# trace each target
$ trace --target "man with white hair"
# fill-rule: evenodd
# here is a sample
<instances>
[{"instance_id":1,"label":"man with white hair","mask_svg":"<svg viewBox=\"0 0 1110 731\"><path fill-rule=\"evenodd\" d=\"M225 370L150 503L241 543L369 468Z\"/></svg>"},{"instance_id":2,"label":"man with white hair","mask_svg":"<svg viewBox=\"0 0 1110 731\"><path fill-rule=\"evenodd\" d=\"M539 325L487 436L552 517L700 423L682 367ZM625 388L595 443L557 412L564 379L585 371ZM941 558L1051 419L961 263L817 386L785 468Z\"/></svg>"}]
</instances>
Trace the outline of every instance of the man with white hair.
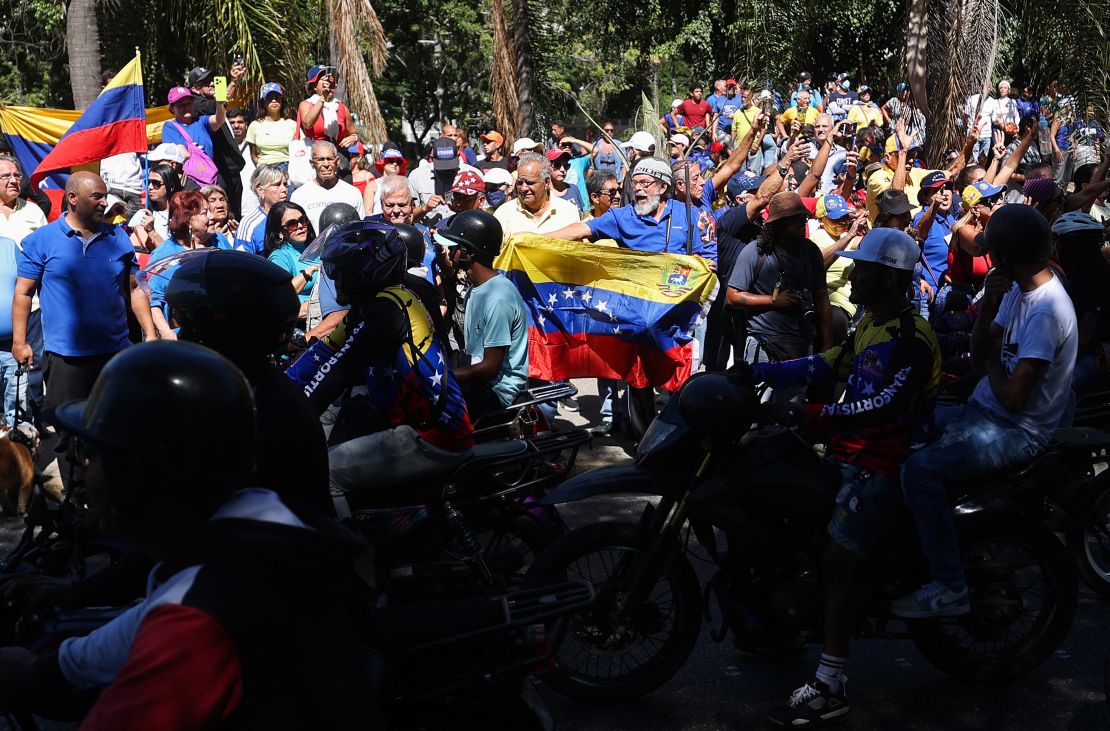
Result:
<instances>
[{"instance_id":1,"label":"man with white hair","mask_svg":"<svg viewBox=\"0 0 1110 731\"><path fill-rule=\"evenodd\" d=\"M548 235L553 231L580 220L580 211L576 205L552 194L550 185L552 176L551 162L543 155L527 151L519 159L515 186L517 197L501 205L494 214L501 224L505 241L515 233L534 233Z\"/></svg>"},{"instance_id":2,"label":"man with white hair","mask_svg":"<svg viewBox=\"0 0 1110 731\"><path fill-rule=\"evenodd\" d=\"M319 140L313 143L311 151L311 164L316 174L315 178L294 191L290 200L304 208L315 232L319 233L320 215L329 204L340 202L349 204L357 210L360 216L366 216L362 193L354 186L340 179L339 174L339 154L334 144L325 140Z\"/></svg>"}]
</instances>

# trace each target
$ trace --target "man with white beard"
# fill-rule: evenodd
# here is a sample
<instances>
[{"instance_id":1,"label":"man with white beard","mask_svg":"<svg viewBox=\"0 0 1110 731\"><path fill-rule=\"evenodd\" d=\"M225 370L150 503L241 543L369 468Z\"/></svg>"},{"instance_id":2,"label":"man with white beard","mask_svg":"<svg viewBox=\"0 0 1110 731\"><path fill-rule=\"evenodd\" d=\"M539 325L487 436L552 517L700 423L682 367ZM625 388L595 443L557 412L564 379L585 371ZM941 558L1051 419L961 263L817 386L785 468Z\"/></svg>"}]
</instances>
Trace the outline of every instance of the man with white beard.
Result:
<instances>
[{"instance_id":1,"label":"man with white beard","mask_svg":"<svg viewBox=\"0 0 1110 731\"><path fill-rule=\"evenodd\" d=\"M716 241L703 240L698 230L698 211L692 208L688 219L685 204L672 198L673 178L671 167L667 162L655 157L645 157L636 162L631 175L633 194L632 204L610 209L604 214L590 221L571 224L546 235L554 238L569 239L612 239L625 248L664 253L690 253L716 262ZM687 252L687 230L693 228L690 245L691 251Z\"/></svg>"}]
</instances>

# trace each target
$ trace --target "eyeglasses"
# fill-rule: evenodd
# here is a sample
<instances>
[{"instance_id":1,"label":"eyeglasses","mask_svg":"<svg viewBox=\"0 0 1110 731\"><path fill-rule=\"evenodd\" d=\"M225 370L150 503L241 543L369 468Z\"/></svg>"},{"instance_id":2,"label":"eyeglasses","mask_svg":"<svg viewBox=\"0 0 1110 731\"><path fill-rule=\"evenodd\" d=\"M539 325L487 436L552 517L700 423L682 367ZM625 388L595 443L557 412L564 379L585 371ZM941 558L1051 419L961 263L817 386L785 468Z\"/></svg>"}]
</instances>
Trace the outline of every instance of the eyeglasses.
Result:
<instances>
[{"instance_id":1,"label":"eyeglasses","mask_svg":"<svg viewBox=\"0 0 1110 731\"><path fill-rule=\"evenodd\" d=\"M610 135L614 134L615 130L612 128L604 128L603 130L606 134Z\"/></svg>"},{"instance_id":2,"label":"eyeglasses","mask_svg":"<svg viewBox=\"0 0 1110 731\"><path fill-rule=\"evenodd\" d=\"M20 172L16 172L9 173L0 175L0 180L5 182L9 180L13 180L17 181L22 180L23 176Z\"/></svg>"},{"instance_id":3,"label":"eyeglasses","mask_svg":"<svg viewBox=\"0 0 1110 731\"><path fill-rule=\"evenodd\" d=\"M1001 199L1001 195L996 195L990 197L982 198L977 204L990 208L998 204Z\"/></svg>"},{"instance_id":4,"label":"eyeglasses","mask_svg":"<svg viewBox=\"0 0 1110 731\"><path fill-rule=\"evenodd\" d=\"M164 183L162 181L151 179L149 182L149 187L153 189L159 189L164 187Z\"/></svg>"},{"instance_id":5,"label":"eyeglasses","mask_svg":"<svg viewBox=\"0 0 1110 731\"><path fill-rule=\"evenodd\" d=\"M632 183L633 189L639 189L648 188L657 184L658 182L656 179L652 178L650 179L633 179Z\"/></svg>"},{"instance_id":6,"label":"eyeglasses","mask_svg":"<svg viewBox=\"0 0 1110 731\"><path fill-rule=\"evenodd\" d=\"M559 159L559 160L552 162L551 165L553 169L565 169L569 168L569 162L564 159Z\"/></svg>"},{"instance_id":7,"label":"eyeglasses","mask_svg":"<svg viewBox=\"0 0 1110 731\"><path fill-rule=\"evenodd\" d=\"M304 216L297 218L288 220L281 224L286 231L291 232L303 227L307 227L307 221Z\"/></svg>"},{"instance_id":8,"label":"eyeglasses","mask_svg":"<svg viewBox=\"0 0 1110 731\"><path fill-rule=\"evenodd\" d=\"M320 164L324 164L328 165L336 163L338 158L333 156L328 157L316 157L312 158L312 162Z\"/></svg>"}]
</instances>

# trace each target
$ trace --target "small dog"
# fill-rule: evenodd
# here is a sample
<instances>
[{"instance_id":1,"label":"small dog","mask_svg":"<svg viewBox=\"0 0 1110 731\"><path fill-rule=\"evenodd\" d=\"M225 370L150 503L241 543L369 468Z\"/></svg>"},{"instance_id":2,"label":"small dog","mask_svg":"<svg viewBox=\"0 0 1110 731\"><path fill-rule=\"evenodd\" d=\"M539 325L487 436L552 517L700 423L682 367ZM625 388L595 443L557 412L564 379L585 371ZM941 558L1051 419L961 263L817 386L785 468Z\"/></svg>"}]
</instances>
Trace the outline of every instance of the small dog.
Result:
<instances>
[{"instance_id":1,"label":"small dog","mask_svg":"<svg viewBox=\"0 0 1110 731\"><path fill-rule=\"evenodd\" d=\"M0 434L0 511L5 515L13 515L13 494L17 494L17 503L16 514L21 517L25 515L29 507L32 495L33 485L38 484L45 487L46 479L42 473L35 469L34 456L37 452L40 441L40 435L33 425L27 422L21 422L12 430L7 430ZM56 499L61 499L61 495L56 495Z\"/></svg>"}]
</instances>

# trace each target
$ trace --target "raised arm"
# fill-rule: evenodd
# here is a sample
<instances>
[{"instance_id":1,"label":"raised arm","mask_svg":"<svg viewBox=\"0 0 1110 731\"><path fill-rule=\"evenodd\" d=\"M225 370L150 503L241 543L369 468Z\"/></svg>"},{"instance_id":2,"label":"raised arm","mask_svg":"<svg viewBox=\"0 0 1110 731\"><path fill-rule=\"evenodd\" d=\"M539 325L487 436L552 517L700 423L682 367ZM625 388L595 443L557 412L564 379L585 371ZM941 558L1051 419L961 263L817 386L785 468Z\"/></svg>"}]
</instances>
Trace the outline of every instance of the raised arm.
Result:
<instances>
[{"instance_id":1,"label":"raised arm","mask_svg":"<svg viewBox=\"0 0 1110 731\"><path fill-rule=\"evenodd\" d=\"M1037 130L1036 126L1030 126L1022 136L1018 144L1002 166L993 181L993 185L1006 185L1016 171L1022 159L1028 150L1033 140Z\"/></svg>"},{"instance_id":2,"label":"raised arm","mask_svg":"<svg viewBox=\"0 0 1110 731\"><path fill-rule=\"evenodd\" d=\"M755 119L741 142L725 161L720 165L718 170L711 176L714 189L719 190L726 185L729 179L738 172L748 156L755 138L757 134L761 135L767 118L761 113Z\"/></svg>"}]
</instances>

